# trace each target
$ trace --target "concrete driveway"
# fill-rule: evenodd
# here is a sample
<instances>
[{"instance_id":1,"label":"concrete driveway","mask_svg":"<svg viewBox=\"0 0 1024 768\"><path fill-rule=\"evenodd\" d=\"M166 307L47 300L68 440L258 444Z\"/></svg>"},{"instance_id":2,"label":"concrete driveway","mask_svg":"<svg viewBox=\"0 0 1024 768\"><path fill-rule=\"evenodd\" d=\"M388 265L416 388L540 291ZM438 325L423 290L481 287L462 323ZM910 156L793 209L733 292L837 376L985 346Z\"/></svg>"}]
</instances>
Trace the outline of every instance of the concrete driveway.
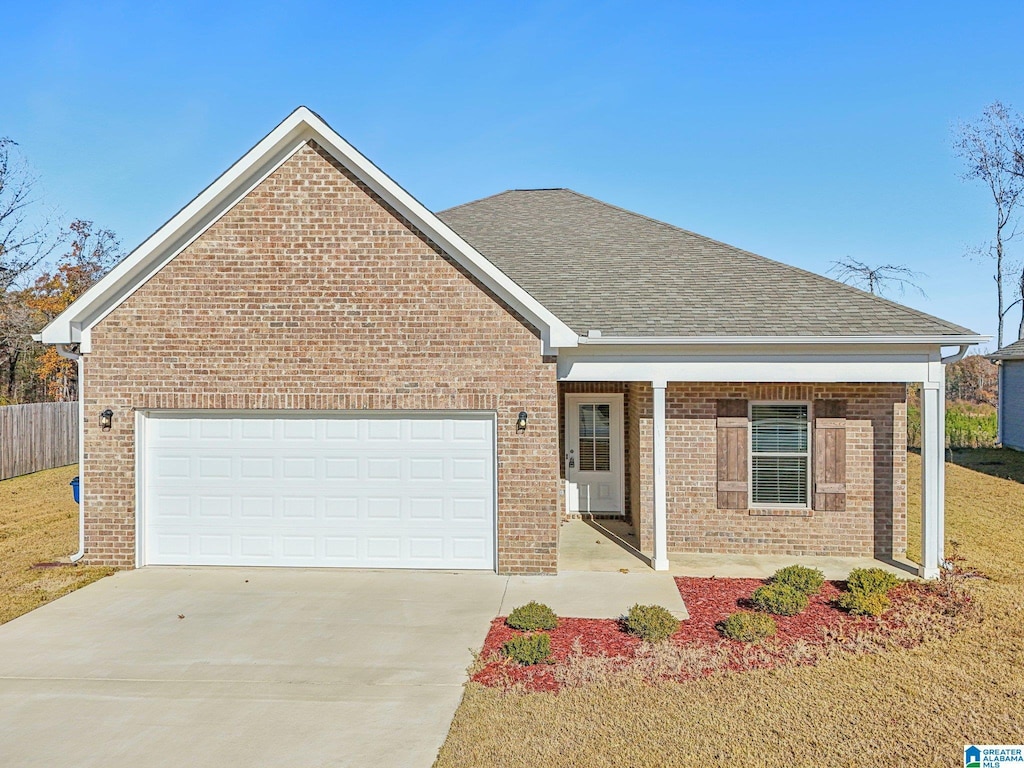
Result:
<instances>
[{"instance_id":1,"label":"concrete driveway","mask_svg":"<svg viewBox=\"0 0 1024 768\"><path fill-rule=\"evenodd\" d=\"M493 574L262 569L147 569L116 574L0 627L0 764L12 766L289 766L431 766L461 697L466 669L500 606L507 579Z\"/></svg>"}]
</instances>

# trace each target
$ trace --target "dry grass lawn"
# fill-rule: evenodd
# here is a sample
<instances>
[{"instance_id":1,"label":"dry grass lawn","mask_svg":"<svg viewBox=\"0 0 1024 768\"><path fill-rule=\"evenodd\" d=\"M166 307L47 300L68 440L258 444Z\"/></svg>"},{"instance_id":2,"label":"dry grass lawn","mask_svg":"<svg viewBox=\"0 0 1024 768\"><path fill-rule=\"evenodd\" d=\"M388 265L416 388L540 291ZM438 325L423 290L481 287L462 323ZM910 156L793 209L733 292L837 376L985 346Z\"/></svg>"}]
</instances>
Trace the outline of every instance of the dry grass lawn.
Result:
<instances>
[{"instance_id":1,"label":"dry grass lawn","mask_svg":"<svg viewBox=\"0 0 1024 768\"><path fill-rule=\"evenodd\" d=\"M68 484L77 473L77 464L0 481L0 624L6 622L113 572L108 567L71 565L51 568L33 569L34 564L65 559L78 549L78 510Z\"/></svg>"},{"instance_id":2,"label":"dry grass lawn","mask_svg":"<svg viewBox=\"0 0 1024 768\"><path fill-rule=\"evenodd\" d=\"M688 683L644 684L627 680L607 681L555 694L507 692L470 684L436 764L437 768L526 765L599 767L740 765L745 766L961 766L964 743L1024 744L1024 484L947 464L947 534L968 566L984 571L992 579L972 582L983 619L948 640L928 642L914 649L826 660L818 666L718 676ZM917 504L920 458L910 455L911 505ZM911 514L911 556L918 553L919 521ZM997 452L988 451L990 461L1000 460Z\"/></svg>"}]
</instances>

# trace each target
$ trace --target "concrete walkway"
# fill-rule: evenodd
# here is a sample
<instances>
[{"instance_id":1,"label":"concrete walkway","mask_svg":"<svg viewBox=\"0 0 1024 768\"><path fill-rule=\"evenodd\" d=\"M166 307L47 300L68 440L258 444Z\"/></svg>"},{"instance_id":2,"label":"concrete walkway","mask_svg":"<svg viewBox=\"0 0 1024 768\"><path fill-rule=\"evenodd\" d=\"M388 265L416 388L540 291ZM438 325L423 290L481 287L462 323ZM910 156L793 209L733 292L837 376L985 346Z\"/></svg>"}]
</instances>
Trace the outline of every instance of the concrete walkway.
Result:
<instances>
[{"instance_id":1,"label":"concrete walkway","mask_svg":"<svg viewBox=\"0 0 1024 768\"><path fill-rule=\"evenodd\" d=\"M766 578L782 567L798 564L821 569L829 580L844 580L853 568L881 567L905 579L917 577L917 565L908 560L881 560L870 558L850 558L842 557L696 554L673 553L669 552L670 574L677 576L733 578ZM573 520L562 523L560 530L559 572L568 571L650 573L649 559L637 549L632 527L622 520Z\"/></svg>"},{"instance_id":2,"label":"concrete walkway","mask_svg":"<svg viewBox=\"0 0 1024 768\"><path fill-rule=\"evenodd\" d=\"M904 579L917 577L917 566L909 561L883 561L879 559L815 556L720 555L708 554L670 554L670 573L679 576L745 578L767 578L780 568L797 564L822 570L828 580L845 580L853 568L881 568L889 571Z\"/></svg>"},{"instance_id":3,"label":"concrete walkway","mask_svg":"<svg viewBox=\"0 0 1024 768\"><path fill-rule=\"evenodd\" d=\"M620 618L635 604L656 604L665 607L682 620L688 617L681 595L671 575L647 570L624 574L616 572L584 572L562 571L556 576L509 576L506 592L501 606L500 615L507 615L515 607L533 600L547 604L559 616L583 618Z\"/></svg>"}]
</instances>

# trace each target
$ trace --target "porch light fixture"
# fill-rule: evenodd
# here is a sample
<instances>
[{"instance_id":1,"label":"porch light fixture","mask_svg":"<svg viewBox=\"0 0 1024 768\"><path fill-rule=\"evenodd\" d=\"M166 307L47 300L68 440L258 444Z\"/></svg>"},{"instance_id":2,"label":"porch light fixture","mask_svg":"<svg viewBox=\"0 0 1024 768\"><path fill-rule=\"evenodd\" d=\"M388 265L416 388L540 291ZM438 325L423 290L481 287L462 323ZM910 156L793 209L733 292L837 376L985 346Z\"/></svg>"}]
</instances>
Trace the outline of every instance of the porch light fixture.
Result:
<instances>
[{"instance_id":1,"label":"porch light fixture","mask_svg":"<svg viewBox=\"0 0 1024 768\"><path fill-rule=\"evenodd\" d=\"M113 411L109 408L100 413L99 422L100 426L103 431L110 431L112 424Z\"/></svg>"},{"instance_id":2,"label":"porch light fixture","mask_svg":"<svg viewBox=\"0 0 1024 768\"><path fill-rule=\"evenodd\" d=\"M519 433L526 431L528 415L526 411L520 411L517 418L516 427L516 432Z\"/></svg>"}]
</instances>

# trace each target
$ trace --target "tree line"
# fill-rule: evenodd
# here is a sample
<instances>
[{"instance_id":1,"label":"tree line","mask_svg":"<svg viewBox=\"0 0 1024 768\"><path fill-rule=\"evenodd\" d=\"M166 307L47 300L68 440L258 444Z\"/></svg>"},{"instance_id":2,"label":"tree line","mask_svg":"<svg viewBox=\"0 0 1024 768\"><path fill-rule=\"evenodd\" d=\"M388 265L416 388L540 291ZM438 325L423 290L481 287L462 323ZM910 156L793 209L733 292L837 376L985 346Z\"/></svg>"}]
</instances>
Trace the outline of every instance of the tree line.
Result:
<instances>
[{"instance_id":1,"label":"tree line","mask_svg":"<svg viewBox=\"0 0 1024 768\"><path fill-rule=\"evenodd\" d=\"M8 138L0 138L0 405L33 402L77 399L77 370L73 362L59 356L54 348L34 341L31 337L93 284L121 258L122 250L117 236L110 230L96 227L93 222L77 219L64 223L45 209L39 197L37 180L15 142Z\"/></svg>"}]
</instances>

